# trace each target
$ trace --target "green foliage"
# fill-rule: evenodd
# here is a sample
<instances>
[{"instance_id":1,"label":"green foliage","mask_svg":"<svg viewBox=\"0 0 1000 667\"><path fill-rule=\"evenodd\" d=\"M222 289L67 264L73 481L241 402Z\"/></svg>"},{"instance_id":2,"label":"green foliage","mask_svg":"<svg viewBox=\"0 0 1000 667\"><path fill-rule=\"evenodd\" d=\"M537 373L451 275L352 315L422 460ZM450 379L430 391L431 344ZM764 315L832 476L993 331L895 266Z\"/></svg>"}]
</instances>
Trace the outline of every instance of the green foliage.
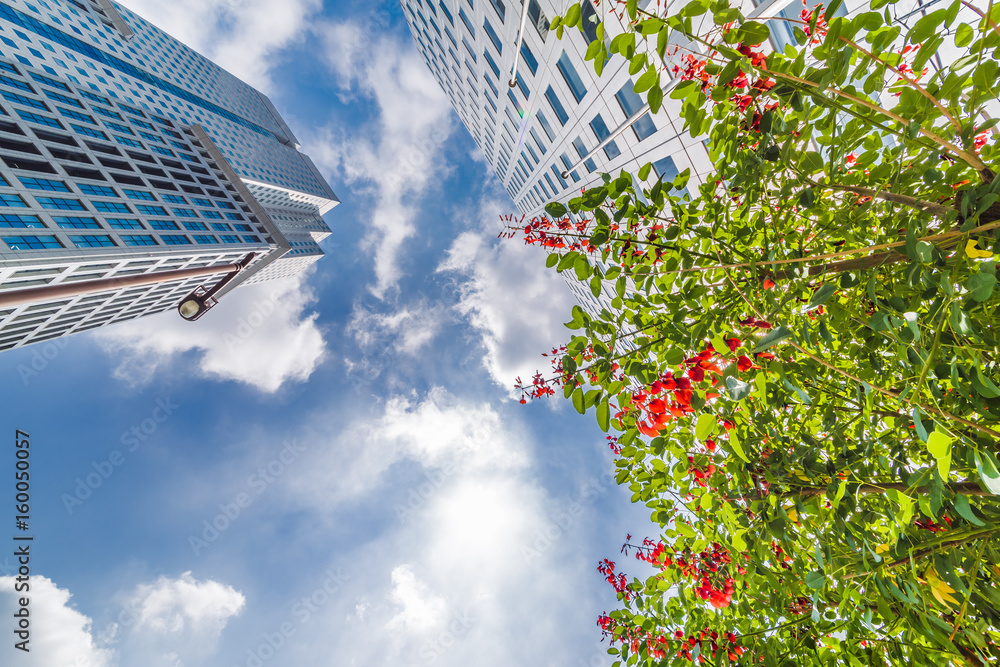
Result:
<instances>
[{"instance_id":1,"label":"green foliage","mask_svg":"<svg viewBox=\"0 0 1000 667\"><path fill-rule=\"evenodd\" d=\"M878 10L834 19L837 1L814 11L794 30L800 44L765 56L755 50L769 30L722 1L696 0L666 16L649 15L631 0L625 3L631 30L610 40L606 57L623 56L654 111L664 102L657 59L669 44L694 43L715 54L692 65L670 94L691 134L707 134L715 171L687 194L689 174L636 191L651 169L642 165L638 182L625 173L546 211L558 218L568 210L591 219L579 240L551 222L540 227L570 240L547 263L612 296L612 306L590 314L576 307L569 325L575 331L557 378L579 413L594 409L600 428L618 434L617 479L648 507L660 536L639 552L656 570L646 581L614 579L623 606L601 620L620 664L904 665L996 664L1000 606L1000 471L1000 346L996 334L1000 302L994 257L1000 225L1000 181L994 178L997 153L982 106L1000 95L1000 5L983 8L989 19L960 22L958 1L928 12L907 33ZM964 53L924 82L917 74L944 39ZM578 3L552 25L578 26ZM692 32L704 14L715 26L708 35Z\"/></svg>"}]
</instances>

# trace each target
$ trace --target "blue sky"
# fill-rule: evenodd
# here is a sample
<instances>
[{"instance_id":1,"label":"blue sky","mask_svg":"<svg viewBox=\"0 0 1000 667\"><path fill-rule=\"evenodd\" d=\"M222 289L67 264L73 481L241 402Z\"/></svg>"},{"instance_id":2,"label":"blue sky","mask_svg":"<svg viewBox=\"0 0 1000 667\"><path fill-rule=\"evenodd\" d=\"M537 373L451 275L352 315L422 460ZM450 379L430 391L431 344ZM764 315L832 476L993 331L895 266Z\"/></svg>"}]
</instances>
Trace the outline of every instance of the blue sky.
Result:
<instances>
[{"instance_id":1,"label":"blue sky","mask_svg":"<svg viewBox=\"0 0 1000 667\"><path fill-rule=\"evenodd\" d=\"M0 646L2 663L51 667L362 665L604 665L596 615L616 605L612 592L596 573L596 560L616 554L625 533L645 534L649 515L610 482L611 456L591 416L581 417L560 400L521 406L511 397L513 379L543 366L540 353L563 341L572 299L561 279L543 269L543 257L511 241L497 242L498 216L515 210L417 54L397 4L250 0L130 0L124 3L268 94L344 202L326 216L334 234L323 243L327 256L302 279L239 289L194 326L171 314L0 354L4 426L32 433L35 618L32 655L12 663L10 641ZM0 494L11 494L9 476L3 475Z\"/></svg>"}]
</instances>

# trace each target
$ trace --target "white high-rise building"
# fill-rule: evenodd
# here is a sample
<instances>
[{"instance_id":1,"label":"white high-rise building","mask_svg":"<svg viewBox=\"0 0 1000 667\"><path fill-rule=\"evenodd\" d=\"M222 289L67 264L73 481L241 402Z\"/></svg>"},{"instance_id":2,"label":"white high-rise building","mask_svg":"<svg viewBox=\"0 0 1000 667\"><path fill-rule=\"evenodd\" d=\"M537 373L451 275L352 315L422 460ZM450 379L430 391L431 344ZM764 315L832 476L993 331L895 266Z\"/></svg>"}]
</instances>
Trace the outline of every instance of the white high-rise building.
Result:
<instances>
[{"instance_id":1,"label":"white high-rise building","mask_svg":"<svg viewBox=\"0 0 1000 667\"><path fill-rule=\"evenodd\" d=\"M105 0L0 0L0 291L234 263L252 251L258 256L222 294L238 285L296 274L323 256L318 243L331 233L321 217L339 201L266 96L126 9ZM219 280L209 276L41 302L0 310L0 350L48 339L174 308L196 286Z\"/></svg>"},{"instance_id":2,"label":"white high-rise building","mask_svg":"<svg viewBox=\"0 0 1000 667\"><path fill-rule=\"evenodd\" d=\"M565 201L582 189L600 185L602 172L615 176L622 170L634 174L646 163L653 164L646 188L662 177L667 182L686 169L692 170L688 188L693 191L713 170L704 137L693 137L683 130L680 102L666 96L658 114L645 113L645 95L636 95L626 60L617 54L598 77L585 55L589 44L596 39L597 24L604 21L606 42L629 29L615 12L628 16L619 3L582 1L582 28L566 29L561 40L549 31L549 18L565 11L569 4L558 0L400 0L418 50L519 210L529 218L543 214L543 206L552 200ZM805 5L803 0L742 1L743 15L768 21L771 43L760 48L780 50L794 41L793 30ZM905 29L925 14L927 2L904 0L892 5L893 20ZM568 277L566 281L584 307L597 311L611 303L607 296L595 298L586 285ZM639 0L639 8L662 14L678 10L690 0ZM684 69L681 59L687 51L669 49L659 85L670 86L674 64ZM868 10L870 3L847 0L837 12L838 16ZM980 19L964 8L959 19L972 23ZM700 17L704 31L714 26L711 14ZM941 54L928 63L933 70L941 66ZM527 5L526 26L520 31L524 1ZM514 88L508 86L517 59ZM810 11L820 0L807 0Z\"/></svg>"}]
</instances>

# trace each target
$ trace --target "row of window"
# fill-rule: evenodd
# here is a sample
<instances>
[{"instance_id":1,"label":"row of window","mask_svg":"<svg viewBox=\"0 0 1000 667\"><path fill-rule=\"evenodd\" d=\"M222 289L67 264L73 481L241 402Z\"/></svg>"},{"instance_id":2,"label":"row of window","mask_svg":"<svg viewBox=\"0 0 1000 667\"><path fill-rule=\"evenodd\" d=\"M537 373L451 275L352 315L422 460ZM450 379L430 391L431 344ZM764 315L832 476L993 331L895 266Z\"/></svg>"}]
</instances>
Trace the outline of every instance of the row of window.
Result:
<instances>
[{"instance_id":1,"label":"row of window","mask_svg":"<svg viewBox=\"0 0 1000 667\"><path fill-rule=\"evenodd\" d=\"M60 249L64 246L56 236L36 236L20 235L18 236L2 236L0 239L14 251L51 249ZM125 246L181 245L192 245L191 239L183 235L161 235L157 238L151 235L121 235L120 239ZM67 238L78 248L116 247L117 245L112 237L105 235L88 234L88 235L72 235ZM260 243L260 238L255 236L244 236L230 235L222 235L218 237L207 235L193 235L194 243L205 245L225 243L223 244Z\"/></svg>"}]
</instances>

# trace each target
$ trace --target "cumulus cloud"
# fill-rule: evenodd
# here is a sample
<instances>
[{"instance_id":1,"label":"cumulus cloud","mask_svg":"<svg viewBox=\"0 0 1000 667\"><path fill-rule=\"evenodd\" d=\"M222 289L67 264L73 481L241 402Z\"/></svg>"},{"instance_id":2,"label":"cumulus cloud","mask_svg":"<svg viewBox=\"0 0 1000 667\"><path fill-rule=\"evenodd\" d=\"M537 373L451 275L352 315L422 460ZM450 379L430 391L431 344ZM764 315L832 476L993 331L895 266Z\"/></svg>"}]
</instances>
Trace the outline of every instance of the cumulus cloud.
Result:
<instances>
[{"instance_id":1,"label":"cumulus cloud","mask_svg":"<svg viewBox=\"0 0 1000 667\"><path fill-rule=\"evenodd\" d=\"M510 212L500 201L484 201L478 218L484 222L481 228L464 232L454 240L445 259L438 267L438 272L454 272L466 280L458 286L460 297L456 308L481 335L484 349L483 363L496 383L509 390L518 376L527 382L536 371L548 372L547 363L540 354L566 341L569 334L564 325L575 302L563 279L545 265L545 254L537 248L523 246L518 239L496 241L498 215Z\"/></svg>"},{"instance_id":2,"label":"cumulus cloud","mask_svg":"<svg viewBox=\"0 0 1000 667\"><path fill-rule=\"evenodd\" d=\"M426 469L448 468L451 474L485 470L506 471L524 469L528 460L527 448L510 427L506 427L498 412L488 404L462 400L441 387L434 387L423 398L412 395L396 395L387 398L376 415L357 420L343 429L338 421L330 432L321 427L311 436L318 444L309 449L317 453L308 468L298 471L296 482L288 491L303 505L331 509L346 501L353 501L370 492L393 465L402 462L414 463ZM334 469L338 473L331 478Z\"/></svg>"},{"instance_id":3,"label":"cumulus cloud","mask_svg":"<svg viewBox=\"0 0 1000 667\"><path fill-rule=\"evenodd\" d=\"M432 341L443 325L448 314L444 304L429 305L424 299L410 305L404 306L392 312L377 312L358 304L353 309L347 330L348 334L352 335L363 350L369 351L374 348L391 349L398 353L413 356Z\"/></svg>"},{"instance_id":4,"label":"cumulus cloud","mask_svg":"<svg viewBox=\"0 0 1000 667\"><path fill-rule=\"evenodd\" d=\"M214 581L196 581L189 570L176 579L161 577L153 583L140 585L131 596L128 604L138 612L136 630L148 629L160 635L180 634L185 631L217 638L231 618L239 613L245 605L245 597L231 587Z\"/></svg>"},{"instance_id":5,"label":"cumulus cloud","mask_svg":"<svg viewBox=\"0 0 1000 667\"><path fill-rule=\"evenodd\" d=\"M403 274L399 258L407 240L416 234L415 220L420 211L419 202L439 181L445 172L440 156L442 147L453 130L453 118L450 103L415 50L410 36L371 35L359 21L325 25L319 29L326 46L326 61L345 97L358 97L376 106L371 121L347 132L330 130L304 139L314 160L327 172L333 172L353 187L356 194L370 198L369 232L362 241L362 248L374 257L375 283L369 288L375 296L382 298L395 287Z\"/></svg>"},{"instance_id":6,"label":"cumulus cloud","mask_svg":"<svg viewBox=\"0 0 1000 667\"><path fill-rule=\"evenodd\" d=\"M416 577L410 564L397 566L391 573L392 587L390 598L397 608L396 614L388 621L387 628L391 631L405 631L419 634L437 626L444 620L447 613L447 605L444 599L431 593L427 585Z\"/></svg>"},{"instance_id":7,"label":"cumulus cloud","mask_svg":"<svg viewBox=\"0 0 1000 667\"><path fill-rule=\"evenodd\" d=\"M114 651L101 647L92 635L92 620L71 606L70 601L72 596L68 590L59 588L53 581L42 575L33 575L31 579L30 603L31 635L28 654L15 649L13 638L0 644L0 663L28 667L57 667L83 665L90 667L110 667L114 662ZM0 577L0 608L3 617L13 626L13 615L17 609L18 595L14 593L15 577Z\"/></svg>"},{"instance_id":8,"label":"cumulus cloud","mask_svg":"<svg viewBox=\"0 0 1000 667\"><path fill-rule=\"evenodd\" d=\"M226 295L213 310L196 323L187 322L172 311L99 330L93 334L108 354L121 360L114 373L118 379L137 385L149 382L159 368L183 353L196 353L198 372L209 378L242 382L265 392L276 392L285 382L307 380L323 358L326 345L316 320L318 313L305 313L314 298L300 278L271 281L263 284L243 286Z\"/></svg>"},{"instance_id":9,"label":"cumulus cloud","mask_svg":"<svg viewBox=\"0 0 1000 667\"><path fill-rule=\"evenodd\" d=\"M270 91L273 83L269 71L280 51L302 37L310 25L312 16L322 10L322 0L287 0L277 3L267 0L173 0L167 3L160 0L121 0L122 4L253 86L265 92Z\"/></svg>"}]
</instances>

